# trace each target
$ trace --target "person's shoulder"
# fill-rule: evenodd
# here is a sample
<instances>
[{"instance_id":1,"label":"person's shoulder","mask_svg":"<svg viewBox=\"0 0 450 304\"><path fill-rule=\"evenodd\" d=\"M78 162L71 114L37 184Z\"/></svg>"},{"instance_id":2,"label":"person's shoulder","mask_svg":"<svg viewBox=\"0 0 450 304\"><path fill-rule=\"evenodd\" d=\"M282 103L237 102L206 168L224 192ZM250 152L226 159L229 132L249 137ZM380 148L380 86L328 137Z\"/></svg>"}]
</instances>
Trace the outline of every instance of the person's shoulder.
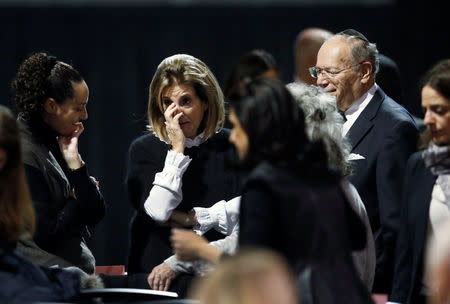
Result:
<instances>
[{"instance_id":1,"label":"person's shoulder","mask_svg":"<svg viewBox=\"0 0 450 304\"><path fill-rule=\"evenodd\" d=\"M222 128L212 136L211 135L211 139L214 141L221 142L229 142L229 138L231 133L231 130L226 128Z\"/></svg>"},{"instance_id":2,"label":"person's shoulder","mask_svg":"<svg viewBox=\"0 0 450 304\"><path fill-rule=\"evenodd\" d=\"M206 141L204 146L210 148L213 146L215 147L214 150L220 150L218 151L233 149L235 148L229 140L229 137L231 132L229 129L223 128L214 134Z\"/></svg>"},{"instance_id":3,"label":"person's shoulder","mask_svg":"<svg viewBox=\"0 0 450 304\"><path fill-rule=\"evenodd\" d=\"M429 168L427 168L424 160L422 155L422 151L420 151L412 154L408 159L408 160L405 172L405 183L406 191L424 191L420 189L429 189L434 183L437 177L436 175L433 175ZM416 187L419 183L422 187Z\"/></svg>"},{"instance_id":4,"label":"person's shoulder","mask_svg":"<svg viewBox=\"0 0 450 304\"><path fill-rule=\"evenodd\" d=\"M158 138L155 134L151 132L148 132L136 138L132 141L129 148L129 153L131 154L142 153L146 153L151 150L153 154L155 151L162 150L166 150L167 148L167 143L166 143Z\"/></svg>"},{"instance_id":5,"label":"person's shoulder","mask_svg":"<svg viewBox=\"0 0 450 304\"><path fill-rule=\"evenodd\" d=\"M422 155L422 154L421 150L410 155L407 162L407 167L408 167L410 171L414 171L418 170L425 169L425 164Z\"/></svg>"},{"instance_id":6,"label":"person's shoulder","mask_svg":"<svg viewBox=\"0 0 450 304\"><path fill-rule=\"evenodd\" d=\"M425 162L422 155L422 151L418 151L410 155L408 159L406 167L405 176L407 179L414 180L420 180L424 181L429 180L433 180L435 177L427 167L426 168Z\"/></svg>"},{"instance_id":7,"label":"person's shoulder","mask_svg":"<svg viewBox=\"0 0 450 304\"><path fill-rule=\"evenodd\" d=\"M28 152L26 153L31 152L31 151L36 144L35 139L34 139L29 126L28 126L27 122L22 119L18 119L17 121L19 129L21 142L22 146L22 150Z\"/></svg>"},{"instance_id":8,"label":"person's shoulder","mask_svg":"<svg viewBox=\"0 0 450 304\"><path fill-rule=\"evenodd\" d=\"M28 125L19 120L18 121L19 123L20 137L22 149L22 160L25 165L27 165L38 168L42 167L46 161L48 157L49 151L48 147L42 143L38 142L29 128Z\"/></svg>"},{"instance_id":9,"label":"person's shoulder","mask_svg":"<svg viewBox=\"0 0 450 304\"><path fill-rule=\"evenodd\" d=\"M380 109L380 113L382 118L387 118L393 122L401 122L409 124L413 126L416 126L414 119L407 109L405 108L390 97L383 92L384 96L384 99L381 105Z\"/></svg>"},{"instance_id":10,"label":"person's shoulder","mask_svg":"<svg viewBox=\"0 0 450 304\"><path fill-rule=\"evenodd\" d=\"M283 183L284 179L281 172L274 166L267 162L262 162L257 165L249 171L243 183L243 188L247 190L243 192L247 192L251 189L260 193L265 193L267 197L277 188L277 183Z\"/></svg>"},{"instance_id":11,"label":"person's shoulder","mask_svg":"<svg viewBox=\"0 0 450 304\"><path fill-rule=\"evenodd\" d=\"M279 183L285 184L297 178L296 176L286 168L271 163L266 161L262 161L256 166L252 169L248 176L247 183L260 183L269 185L273 185Z\"/></svg>"},{"instance_id":12,"label":"person's shoulder","mask_svg":"<svg viewBox=\"0 0 450 304\"><path fill-rule=\"evenodd\" d=\"M146 132L146 133L139 136L134 139L131 143L130 147L139 147L151 145L159 145L163 146L167 145L164 141L160 140L153 132Z\"/></svg>"},{"instance_id":13,"label":"person's shoulder","mask_svg":"<svg viewBox=\"0 0 450 304\"><path fill-rule=\"evenodd\" d=\"M404 142L416 142L419 132L418 128L412 116L404 107L397 103L391 98L385 94L385 97L376 116L373 121L374 125L382 136L387 139L400 140Z\"/></svg>"}]
</instances>

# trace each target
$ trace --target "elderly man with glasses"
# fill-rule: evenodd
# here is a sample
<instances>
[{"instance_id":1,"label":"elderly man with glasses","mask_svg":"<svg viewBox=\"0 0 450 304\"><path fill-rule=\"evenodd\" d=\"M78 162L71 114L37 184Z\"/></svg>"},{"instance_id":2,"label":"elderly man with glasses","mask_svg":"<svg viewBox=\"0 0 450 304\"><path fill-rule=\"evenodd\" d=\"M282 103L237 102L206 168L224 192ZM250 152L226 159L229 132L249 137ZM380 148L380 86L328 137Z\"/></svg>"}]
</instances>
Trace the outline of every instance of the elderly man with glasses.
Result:
<instances>
[{"instance_id":1,"label":"elderly man with glasses","mask_svg":"<svg viewBox=\"0 0 450 304\"><path fill-rule=\"evenodd\" d=\"M418 130L409 112L384 93L375 81L379 66L378 51L375 44L369 42L365 36L353 29L348 29L333 36L324 43L319 50L315 67L310 68L311 76L317 79L317 84L330 94L336 97L337 107L346 120L343 127L343 134L349 138L352 148L350 157L354 167L350 180L356 187L366 207L374 235L377 255L375 280L372 292L389 294L393 275L394 251L399 223L402 180L407 159L415 150Z\"/></svg>"}]
</instances>

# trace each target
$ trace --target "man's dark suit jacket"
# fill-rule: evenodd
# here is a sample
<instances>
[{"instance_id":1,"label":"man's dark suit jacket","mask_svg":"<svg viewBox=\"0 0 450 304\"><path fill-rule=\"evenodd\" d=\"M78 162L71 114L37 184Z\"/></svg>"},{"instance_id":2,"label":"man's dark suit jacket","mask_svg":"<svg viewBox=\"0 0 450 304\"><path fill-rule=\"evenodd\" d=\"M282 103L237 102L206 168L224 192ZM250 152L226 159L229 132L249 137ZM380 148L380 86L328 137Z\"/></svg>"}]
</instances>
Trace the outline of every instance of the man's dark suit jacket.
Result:
<instances>
[{"instance_id":1,"label":"man's dark suit jacket","mask_svg":"<svg viewBox=\"0 0 450 304\"><path fill-rule=\"evenodd\" d=\"M424 296L420 293L422 286L424 255L424 250L427 239L427 232L431 195L437 176L432 175L429 169L426 168L420 153L415 153L410 158L407 164L404 186L403 185L401 226L396 248L395 269L391 296L389 301L401 303L426 303Z\"/></svg>"},{"instance_id":2,"label":"man's dark suit jacket","mask_svg":"<svg viewBox=\"0 0 450 304\"><path fill-rule=\"evenodd\" d=\"M372 99L351 127L347 135L352 146L351 153L358 154L365 158L352 161L354 166L353 174L349 178L358 191L366 207L375 241L377 261L373 292L389 294L393 275L393 258L397 233L399 228L401 193L401 189L406 163L409 157L415 150L417 139L418 131L413 119L409 112L385 94L382 89L378 87Z\"/></svg>"}]
</instances>

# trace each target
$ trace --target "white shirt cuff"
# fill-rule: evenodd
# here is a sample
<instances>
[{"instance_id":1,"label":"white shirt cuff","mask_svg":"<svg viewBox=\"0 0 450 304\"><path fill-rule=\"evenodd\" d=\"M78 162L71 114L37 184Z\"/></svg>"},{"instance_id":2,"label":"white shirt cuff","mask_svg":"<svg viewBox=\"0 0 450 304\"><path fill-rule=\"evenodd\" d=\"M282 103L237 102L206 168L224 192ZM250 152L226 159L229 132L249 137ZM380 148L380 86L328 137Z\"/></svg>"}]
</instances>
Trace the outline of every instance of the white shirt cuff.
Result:
<instances>
[{"instance_id":1,"label":"white shirt cuff","mask_svg":"<svg viewBox=\"0 0 450 304\"><path fill-rule=\"evenodd\" d=\"M222 200L209 208L205 208L197 207L194 208L195 214L199 225L194 229L202 235L211 229L214 228L218 231L223 234L228 234L227 222L225 205L226 201Z\"/></svg>"},{"instance_id":2,"label":"white shirt cuff","mask_svg":"<svg viewBox=\"0 0 450 304\"><path fill-rule=\"evenodd\" d=\"M189 157L181 153L170 150L166 156L165 165L162 171L157 173L154 180L153 184L160 186L169 190L176 193L178 196L182 196L181 190L182 182L182 177L185 171L186 171L191 160Z\"/></svg>"},{"instance_id":3,"label":"white shirt cuff","mask_svg":"<svg viewBox=\"0 0 450 304\"><path fill-rule=\"evenodd\" d=\"M162 171L155 174L153 185L148 197L144 204L144 207L148 215L158 222L164 222L168 220L172 211L178 206L182 199L182 177L188 166L191 160L189 157L181 153L170 150L167 154L164 167Z\"/></svg>"},{"instance_id":4,"label":"white shirt cuff","mask_svg":"<svg viewBox=\"0 0 450 304\"><path fill-rule=\"evenodd\" d=\"M171 171L173 170L181 173L181 175L185 172L191 160L189 156L183 154L172 150L169 150L166 157L163 172L167 170Z\"/></svg>"}]
</instances>

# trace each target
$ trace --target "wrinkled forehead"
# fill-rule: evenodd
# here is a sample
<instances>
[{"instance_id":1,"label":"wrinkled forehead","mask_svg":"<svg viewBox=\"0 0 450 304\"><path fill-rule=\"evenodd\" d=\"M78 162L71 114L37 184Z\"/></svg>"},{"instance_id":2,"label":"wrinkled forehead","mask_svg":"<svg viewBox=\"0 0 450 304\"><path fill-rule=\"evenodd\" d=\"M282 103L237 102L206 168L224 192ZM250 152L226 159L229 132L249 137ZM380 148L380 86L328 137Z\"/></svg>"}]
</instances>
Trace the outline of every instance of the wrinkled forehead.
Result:
<instances>
[{"instance_id":1,"label":"wrinkled forehead","mask_svg":"<svg viewBox=\"0 0 450 304\"><path fill-rule=\"evenodd\" d=\"M318 53L317 59L316 66L321 68L334 67L339 67L343 65L351 64L353 59L351 52L351 46L344 36L335 36L324 43L320 49Z\"/></svg>"},{"instance_id":2,"label":"wrinkled forehead","mask_svg":"<svg viewBox=\"0 0 450 304\"><path fill-rule=\"evenodd\" d=\"M178 95L181 94L193 94L198 95L192 83L188 81L181 81L172 76L171 78L167 78L162 81L157 100L158 105L161 111L164 112L164 100L167 98L171 99L174 94Z\"/></svg>"}]
</instances>

